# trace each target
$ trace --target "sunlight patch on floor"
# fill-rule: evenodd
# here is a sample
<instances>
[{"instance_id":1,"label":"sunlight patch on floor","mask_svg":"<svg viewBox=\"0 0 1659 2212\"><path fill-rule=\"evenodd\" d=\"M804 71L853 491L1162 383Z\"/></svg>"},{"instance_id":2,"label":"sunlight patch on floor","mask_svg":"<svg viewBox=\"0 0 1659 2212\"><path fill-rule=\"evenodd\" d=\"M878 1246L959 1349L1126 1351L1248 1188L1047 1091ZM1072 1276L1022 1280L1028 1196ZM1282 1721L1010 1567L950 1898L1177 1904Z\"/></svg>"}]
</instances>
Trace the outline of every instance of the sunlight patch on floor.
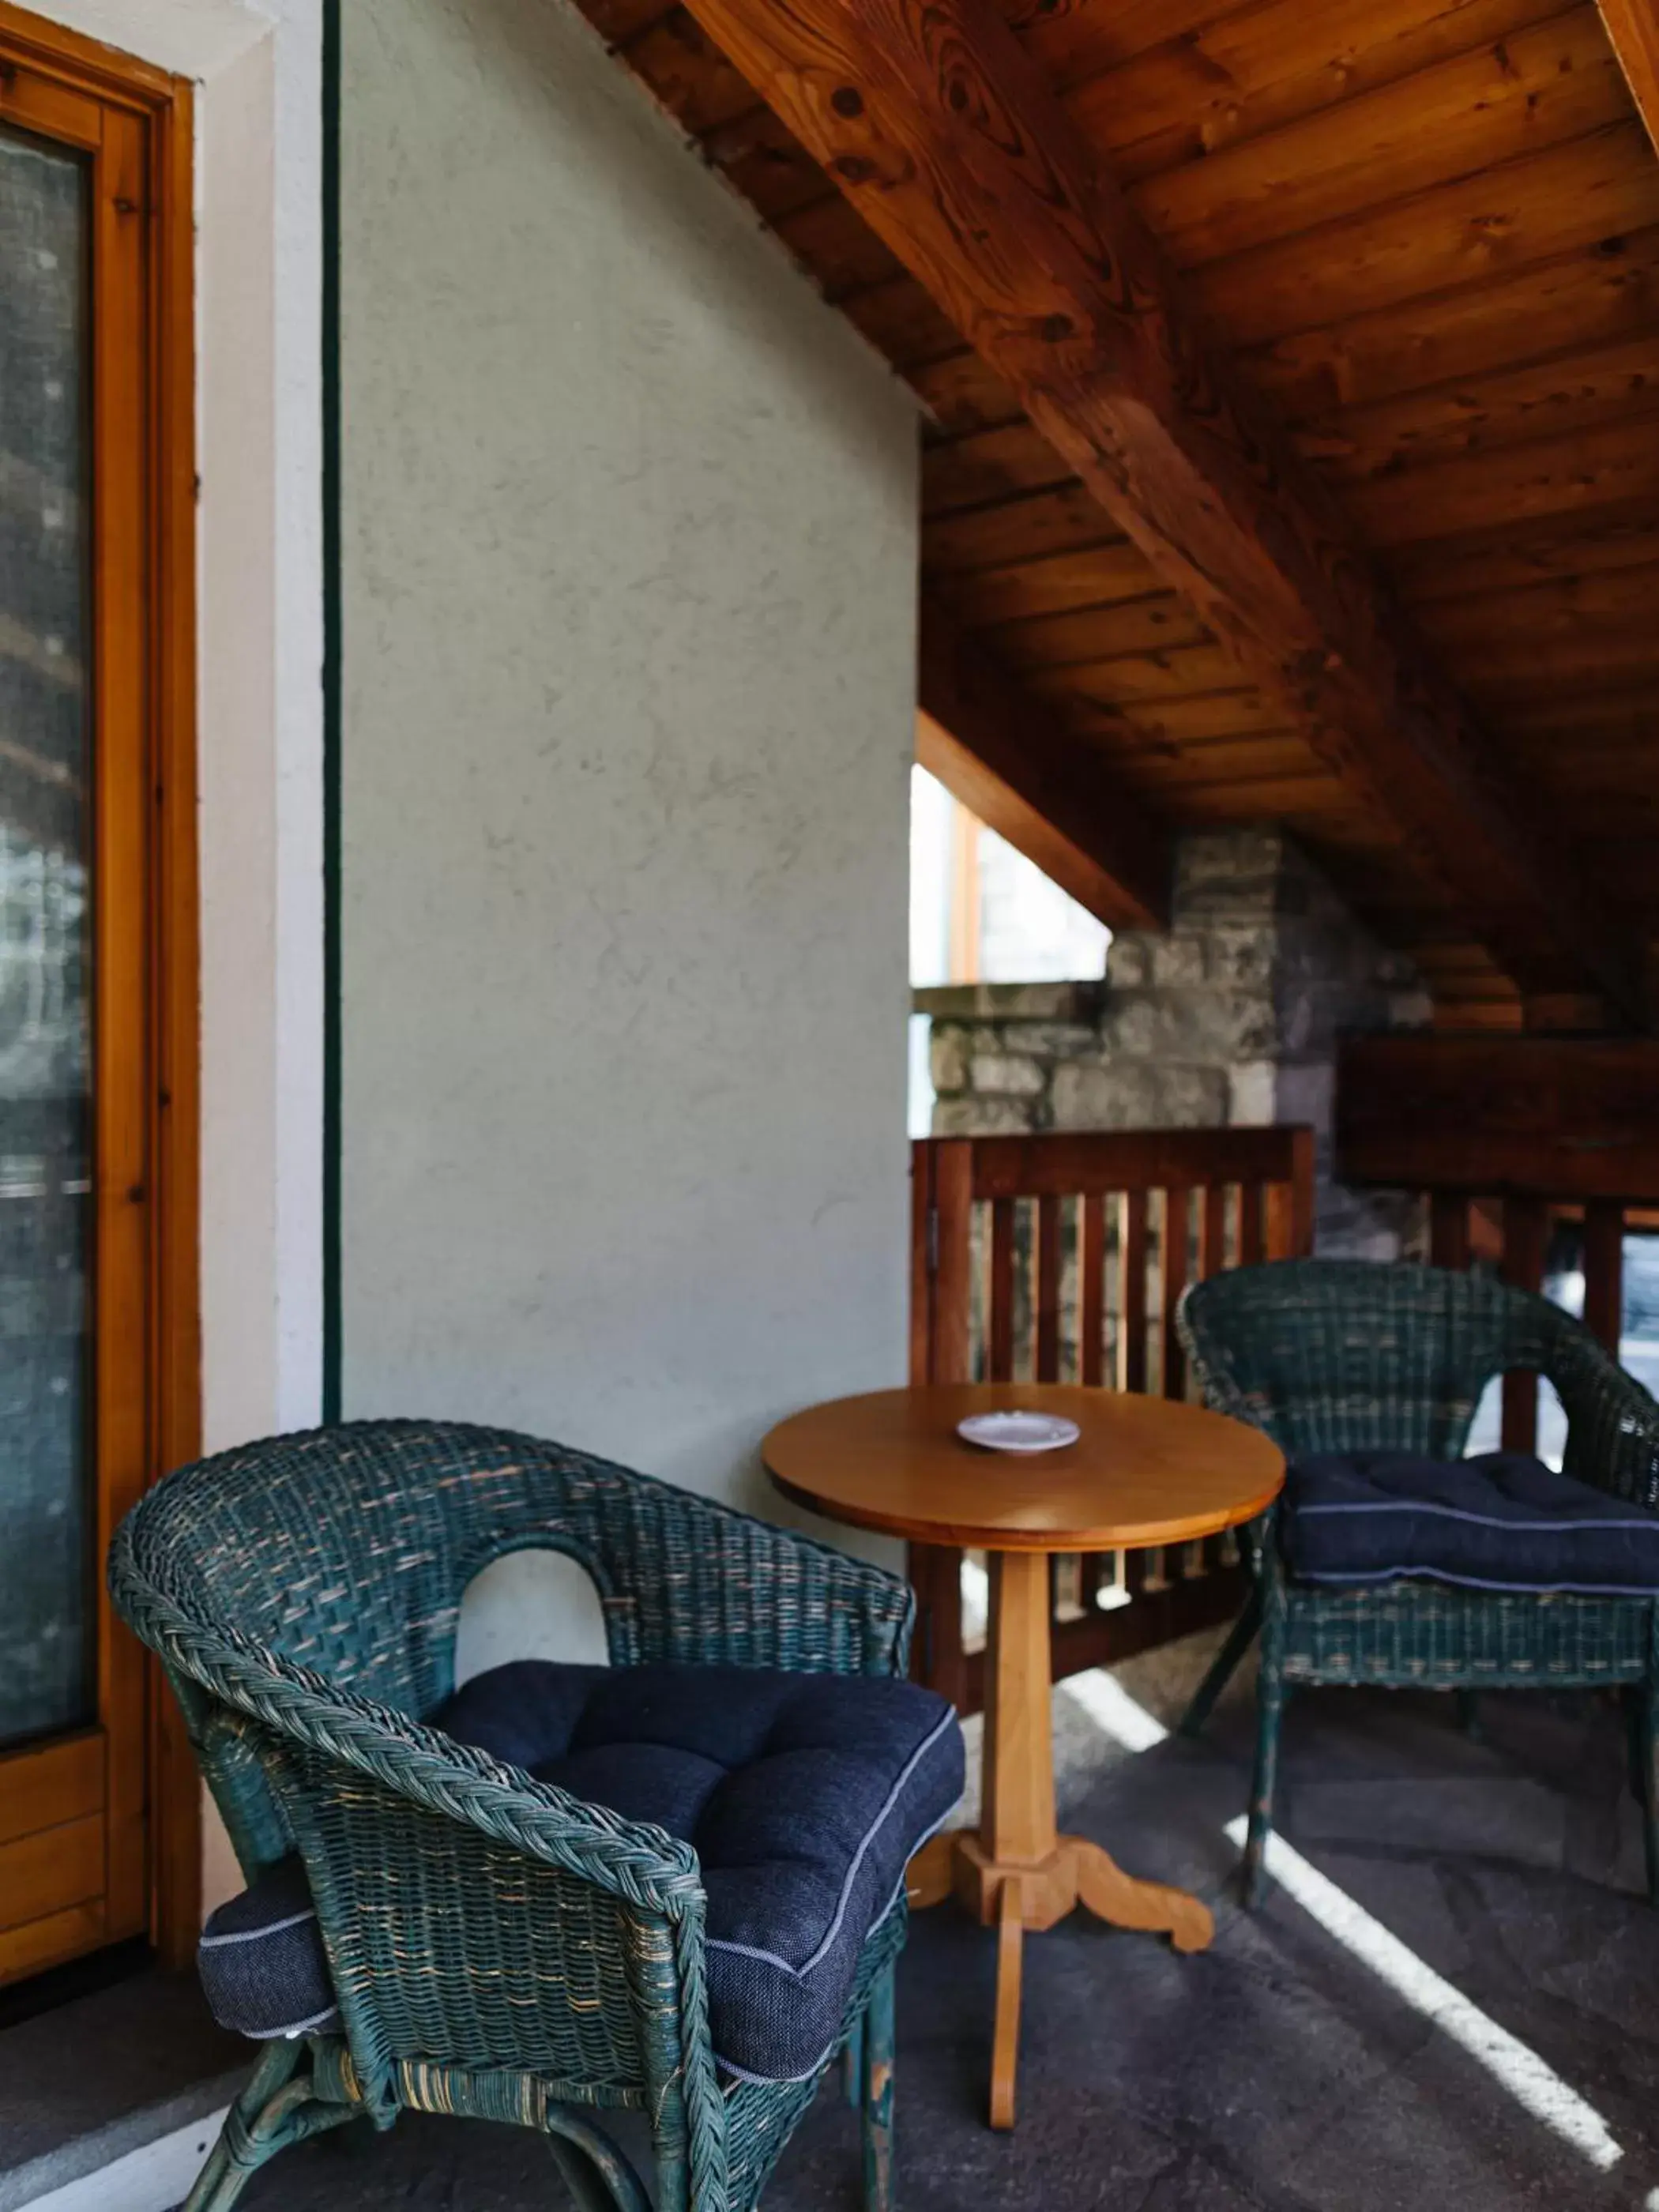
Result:
<instances>
[{"instance_id":1,"label":"sunlight patch on floor","mask_svg":"<svg viewBox=\"0 0 1659 2212\"><path fill-rule=\"evenodd\" d=\"M1534 2052L1494 2021L1282 1838L1275 1835L1269 1841L1266 1866L1271 1877L1333 1938L1480 2064L1522 2106L1601 2171L1610 2169L1624 2154L1601 2116ZM1096 1671L1069 1678L1058 1686L1103 1733L1131 1753L1149 1750L1166 1739L1170 1731L1109 1674ZM1242 1848L1248 1826L1242 1817L1226 1825L1227 1837ZM1659 2190L1646 2198L1647 2212L1659 2212Z\"/></svg>"}]
</instances>

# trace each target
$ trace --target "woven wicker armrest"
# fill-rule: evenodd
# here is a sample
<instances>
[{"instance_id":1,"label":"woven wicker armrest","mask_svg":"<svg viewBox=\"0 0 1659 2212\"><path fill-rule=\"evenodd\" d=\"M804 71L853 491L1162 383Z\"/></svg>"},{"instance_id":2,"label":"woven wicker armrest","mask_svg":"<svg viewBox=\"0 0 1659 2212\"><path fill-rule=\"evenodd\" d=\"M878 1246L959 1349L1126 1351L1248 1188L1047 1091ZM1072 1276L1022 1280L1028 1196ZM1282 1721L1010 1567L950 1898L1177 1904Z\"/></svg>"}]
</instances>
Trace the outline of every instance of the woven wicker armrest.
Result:
<instances>
[{"instance_id":1,"label":"woven wicker armrest","mask_svg":"<svg viewBox=\"0 0 1659 2212\"><path fill-rule=\"evenodd\" d=\"M1659 1507L1659 1402L1601 1348L1581 1325L1567 1319L1544 1369L1556 1389L1568 1423L1565 1471L1614 1495L1648 1508Z\"/></svg>"},{"instance_id":2,"label":"woven wicker armrest","mask_svg":"<svg viewBox=\"0 0 1659 2212\"><path fill-rule=\"evenodd\" d=\"M702 1908L702 1875L693 1848L654 1826L628 1821L605 1808L581 1800L374 1701L344 1691L229 1630L202 1627L167 1598L121 1574L118 1545L111 1566L125 1611L173 1674L196 1684L219 1703L258 1724L267 1736L362 1775L425 1812L441 1814L632 1903L680 1918Z\"/></svg>"}]
</instances>

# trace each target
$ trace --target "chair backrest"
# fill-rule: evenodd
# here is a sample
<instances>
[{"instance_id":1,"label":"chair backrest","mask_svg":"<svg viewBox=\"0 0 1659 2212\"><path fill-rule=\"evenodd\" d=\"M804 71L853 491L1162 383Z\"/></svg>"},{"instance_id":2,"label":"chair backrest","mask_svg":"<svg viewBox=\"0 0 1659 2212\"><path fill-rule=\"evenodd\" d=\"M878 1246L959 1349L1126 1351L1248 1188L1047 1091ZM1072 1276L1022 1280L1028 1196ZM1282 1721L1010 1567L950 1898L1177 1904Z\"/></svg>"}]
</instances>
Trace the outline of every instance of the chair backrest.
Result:
<instances>
[{"instance_id":1,"label":"chair backrest","mask_svg":"<svg viewBox=\"0 0 1659 2212\"><path fill-rule=\"evenodd\" d=\"M721 1510L629 1470L525 1436L459 1425L404 1421L355 1425L262 1442L178 1471L143 1499L117 1533L109 1573L118 1609L167 1664L204 1769L249 1875L297 1847L305 1861L360 2081L387 2095L393 2069L434 2057L471 2067L524 2067L579 2097L600 2088L667 2094L678 2067L680 1952L702 1917L700 1876L690 1847L596 1808L577 1808L420 1724L451 1691L459 1599L475 1573L507 1551L539 1546L573 1554L597 1583L614 1662L678 1656L665 1579L637 1571L641 1552L664 1553L682 1586L701 1571L673 1535L684 1515Z\"/></svg>"},{"instance_id":2,"label":"chair backrest","mask_svg":"<svg viewBox=\"0 0 1659 2212\"><path fill-rule=\"evenodd\" d=\"M1544 1374L1555 1386L1568 1417L1567 1472L1648 1504L1659 1495L1659 1407L1613 1363L1584 1327L1547 1300L1481 1274L1412 1265L1307 1259L1235 1270L1191 1287L1181 1310L1181 1329L1210 1402L1265 1429L1289 1455L1371 1447L1400 1449L1449 1459L1462 1455L1482 1394L1492 1377L1518 1370Z\"/></svg>"}]
</instances>

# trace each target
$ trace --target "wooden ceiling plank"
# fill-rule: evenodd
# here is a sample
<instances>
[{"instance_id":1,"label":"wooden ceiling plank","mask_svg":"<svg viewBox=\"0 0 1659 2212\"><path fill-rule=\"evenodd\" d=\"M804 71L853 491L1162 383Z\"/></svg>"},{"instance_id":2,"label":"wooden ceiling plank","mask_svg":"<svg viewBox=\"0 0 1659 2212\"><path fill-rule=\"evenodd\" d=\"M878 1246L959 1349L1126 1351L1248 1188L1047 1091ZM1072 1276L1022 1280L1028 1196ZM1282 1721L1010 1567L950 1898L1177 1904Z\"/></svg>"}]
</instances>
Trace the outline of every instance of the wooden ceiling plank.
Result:
<instances>
[{"instance_id":1,"label":"wooden ceiling plank","mask_svg":"<svg viewBox=\"0 0 1659 2212\"><path fill-rule=\"evenodd\" d=\"M662 106L690 133L696 137L744 114L754 104L754 90L692 15L677 5L623 49L629 66L645 82Z\"/></svg>"},{"instance_id":2,"label":"wooden ceiling plank","mask_svg":"<svg viewBox=\"0 0 1659 2212\"><path fill-rule=\"evenodd\" d=\"M1393 401L1412 392L1450 386L1459 380L1498 373L1522 361L1640 337L1652 329L1653 301L1659 290L1659 228L1599 237L1565 253L1514 267L1316 329L1302 330L1248 356L1251 378L1278 401L1293 426L1336 410Z\"/></svg>"},{"instance_id":3,"label":"wooden ceiling plank","mask_svg":"<svg viewBox=\"0 0 1659 2212\"><path fill-rule=\"evenodd\" d=\"M1276 244L1205 267L1192 280L1192 296L1240 349L1263 346L1437 292L1450 292L1482 276L1659 226L1659 170L1633 120Z\"/></svg>"},{"instance_id":4,"label":"wooden ceiling plank","mask_svg":"<svg viewBox=\"0 0 1659 2212\"><path fill-rule=\"evenodd\" d=\"M964 512L923 522L921 538L922 568L929 576L979 571L1093 544L1115 527L1092 493L1075 479L1055 490L1005 501L997 507Z\"/></svg>"},{"instance_id":5,"label":"wooden ceiling plank","mask_svg":"<svg viewBox=\"0 0 1659 2212\"><path fill-rule=\"evenodd\" d=\"M962 348L947 358L919 365L907 379L931 418L945 434L957 434L995 427L1022 418L1024 410L1006 386L972 349Z\"/></svg>"},{"instance_id":6,"label":"wooden ceiling plank","mask_svg":"<svg viewBox=\"0 0 1659 2212\"><path fill-rule=\"evenodd\" d=\"M1176 262L1188 269L1259 247L1617 124L1628 114L1627 94L1590 0L1571 11L1363 97L1352 98L1290 127L1214 153L1134 187L1129 197Z\"/></svg>"},{"instance_id":7,"label":"wooden ceiling plank","mask_svg":"<svg viewBox=\"0 0 1659 2212\"><path fill-rule=\"evenodd\" d=\"M1651 638L1659 603L1659 560L1651 564L1620 567L1441 603L1422 609L1419 618L1426 633L1443 643L1489 647L1566 637L1594 642L1605 635L1638 633Z\"/></svg>"},{"instance_id":8,"label":"wooden ceiling plank","mask_svg":"<svg viewBox=\"0 0 1659 2212\"><path fill-rule=\"evenodd\" d=\"M1656 151L1659 151L1659 16L1651 0L1598 0L1599 11L1608 39Z\"/></svg>"},{"instance_id":9,"label":"wooden ceiling plank","mask_svg":"<svg viewBox=\"0 0 1659 2212\"><path fill-rule=\"evenodd\" d=\"M1006 27L981 0L695 0L696 17L1024 404L1030 418L1252 678L1291 701L1322 762L1407 823L1512 974L1534 990L1592 981L1630 1016L1646 1018L1645 984L1617 921L1501 780L1475 726L1371 581L1366 556L1334 501L1193 321L1162 256ZM1129 681L1167 682L1173 654L1110 664Z\"/></svg>"},{"instance_id":10,"label":"wooden ceiling plank","mask_svg":"<svg viewBox=\"0 0 1659 2212\"><path fill-rule=\"evenodd\" d=\"M1118 653L1156 651L1204 642L1206 634L1182 598L1160 588L1141 598L1107 605L1003 623L988 629L988 636L998 655L1012 668L1058 668L1101 660Z\"/></svg>"},{"instance_id":11,"label":"wooden ceiling plank","mask_svg":"<svg viewBox=\"0 0 1659 2212\"><path fill-rule=\"evenodd\" d=\"M1623 419L1634 409L1659 405L1659 327L1613 345L1546 356L1493 374L1471 376L1362 407L1340 410L1301 427L1293 434L1298 448L1334 481L1343 482L1407 470L1469 452L1491 450L1538 437L1570 435Z\"/></svg>"},{"instance_id":12,"label":"wooden ceiling plank","mask_svg":"<svg viewBox=\"0 0 1659 2212\"><path fill-rule=\"evenodd\" d=\"M1541 518L1566 518L1610 506L1659 498L1659 407L1568 436L1538 439L1445 460L1345 487L1345 501L1373 546L1425 543L1425 522L1431 522L1435 534L1449 536Z\"/></svg>"},{"instance_id":13,"label":"wooden ceiling plank","mask_svg":"<svg viewBox=\"0 0 1659 2212\"><path fill-rule=\"evenodd\" d=\"M823 198L826 189L834 191L822 169L769 107L754 102L742 115L703 135L702 155L768 222L774 223Z\"/></svg>"},{"instance_id":14,"label":"wooden ceiling plank","mask_svg":"<svg viewBox=\"0 0 1659 2212\"><path fill-rule=\"evenodd\" d=\"M1263 5L1236 9L1097 76L1075 68L1055 82L1081 87L1067 101L1094 141L1109 151L1114 173L1126 182L1168 170L1283 128L1508 37L1562 10L1561 0L1461 0L1461 5L1425 7L1421 0L1266 0ZM1094 8L1093 18L1114 12Z\"/></svg>"},{"instance_id":15,"label":"wooden ceiling plank","mask_svg":"<svg viewBox=\"0 0 1659 2212\"><path fill-rule=\"evenodd\" d=\"M1089 702L1113 709L1142 702L1183 700L1236 689L1241 674L1236 658L1220 645L1212 641L1157 653L1121 655L1053 671L1035 668L1026 673L1025 687L1038 696L1063 702Z\"/></svg>"},{"instance_id":16,"label":"wooden ceiling plank","mask_svg":"<svg viewBox=\"0 0 1659 2212\"><path fill-rule=\"evenodd\" d=\"M1079 702L1069 716L1080 738L1103 748L1155 746L1171 755L1184 746L1230 741L1250 735L1282 733L1286 719L1283 703L1255 690L1234 688L1193 695L1182 699L1148 702L1121 699L1108 708L1092 702Z\"/></svg>"},{"instance_id":17,"label":"wooden ceiling plank","mask_svg":"<svg viewBox=\"0 0 1659 2212\"><path fill-rule=\"evenodd\" d=\"M985 627L1036 617L1069 613L1143 598L1160 587L1138 547L1117 537L1083 549L953 577L933 574L933 585L948 601L957 619Z\"/></svg>"},{"instance_id":18,"label":"wooden ceiling plank","mask_svg":"<svg viewBox=\"0 0 1659 2212\"><path fill-rule=\"evenodd\" d=\"M830 190L828 195L775 219L771 226L831 301L855 289L903 277L906 274L894 256L839 193Z\"/></svg>"},{"instance_id":19,"label":"wooden ceiling plank","mask_svg":"<svg viewBox=\"0 0 1659 2212\"><path fill-rule=\"evenodd\" d=\"M999 428L926 445L921 456L921 504L924 516L930 518L963 508L998 503L1018 493L1055 489L1070 480L1074 472L1052 444L1022 416L1017 422Z\"/></svg>"},{"instance_id":20,"label":"wooden ceiling plank","mask_svg":"<svg viewBox=\"0 0 1659 2212\"><path fill-rule=\"evenodd\" d=\"M1428 541L1414 541L1393 550L1389 572L1401 595L1413 607L1529 586L1551 580L1565 584L1611 569L1659 562L1659 514L1650 499L1640 498L1595 509L1588 515L1547 516Z\"/></svg>"},{"instance_id":21,"label":"wooden ceiling plank","mask_svg":"<svg viewBox=\"0 0 1659 2212\"><path fill-rule=\"evenodd\" d=\"M961 333L922 286L907 276L844 294L837 302L840 311L905 375L912 368L949 356L959 348Z\"/></svg>"},{"instance_id":22,"label":"wooden ceiling plank","mask_svg":"<svg viewBox=\"0 0 1659 2212\"><path fill-rule=\"evenodd\" d=\"M1168 833L1042 713L978 644L924 598L919 637L919 758L956 796L1101 920L1115 929L1166 925L1174 863Z\"/></svg>"}]
</instances>

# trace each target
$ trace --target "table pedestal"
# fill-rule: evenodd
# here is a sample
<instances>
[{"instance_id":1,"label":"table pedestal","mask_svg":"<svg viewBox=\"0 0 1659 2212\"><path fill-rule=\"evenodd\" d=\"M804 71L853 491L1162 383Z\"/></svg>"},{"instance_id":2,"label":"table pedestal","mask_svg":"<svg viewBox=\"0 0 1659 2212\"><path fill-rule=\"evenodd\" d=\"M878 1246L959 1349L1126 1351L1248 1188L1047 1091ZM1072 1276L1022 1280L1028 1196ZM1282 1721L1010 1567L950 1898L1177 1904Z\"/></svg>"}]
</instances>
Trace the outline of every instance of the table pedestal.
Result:
<instances>
[{"instance_id":1,"label":"table pedestal","mask_svg":"<svg viewBox=\"0 0 1659 2212\"><path fill-rule=\"evenodd\" d=\"M1168 1932L1181 1952L1200 1950L1212 1940L1213 1923L1208 1907L1188 1892L1129 1877L1097 1844L1056 1832L1052 1740L1049 1559L1046 1553L992 1553L981 1821L979 1830L945 1832L927 1844L911 1863L908 1888L912 1906L927 1907L953 1895L984 1923L998 1929L998 1981L990 2111L991 2125L1004 2130L1013 2125L1024 1932L1049 1928L1079 1905L1102 1919L1132 1929Z\"/></svg>"}]
</instances>

